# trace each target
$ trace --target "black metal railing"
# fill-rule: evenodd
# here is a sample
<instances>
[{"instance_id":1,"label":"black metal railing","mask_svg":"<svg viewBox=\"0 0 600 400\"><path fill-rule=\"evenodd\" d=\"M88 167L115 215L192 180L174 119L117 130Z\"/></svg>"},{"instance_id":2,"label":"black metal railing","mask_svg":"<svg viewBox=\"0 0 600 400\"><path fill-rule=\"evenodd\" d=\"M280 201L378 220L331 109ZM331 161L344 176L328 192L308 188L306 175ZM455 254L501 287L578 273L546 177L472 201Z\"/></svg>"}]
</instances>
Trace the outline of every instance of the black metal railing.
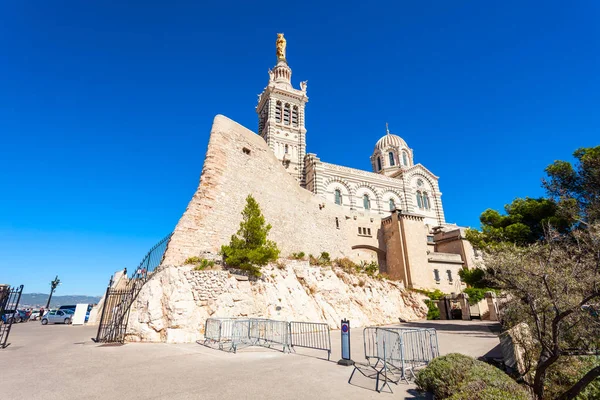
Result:
<instances>
[{"instance_id":1,"label":"black metal railing","mask_svg":"<svg viewBox=\"0 0 600 400\"><path fill-rule=\"evenodd\" d=\"M0 286L0 350L9 346L8 340L13 322L21 317L18 316L18 306L24 286L22 285L12 288L6 285L7 286Z\"/></svg>"},{"instance_id":2,"label":"black metal railing","mask_svg":"<svg viewBox=\"0 0 600 400\"><path fill-rule=\"evenodd\" d=\"M157 267L161 265L165 253L172 234L172 232L150 249L137 267L131 273L130 277L124 276L127 280L124 288L118 286L113 289L113 277L111 277L105 294L103 307L97 334L95 340L97 342L107 343L124 342L125 338L130 309L135 299L143 286L151 277Z\"/></svg>"}]
</instances>

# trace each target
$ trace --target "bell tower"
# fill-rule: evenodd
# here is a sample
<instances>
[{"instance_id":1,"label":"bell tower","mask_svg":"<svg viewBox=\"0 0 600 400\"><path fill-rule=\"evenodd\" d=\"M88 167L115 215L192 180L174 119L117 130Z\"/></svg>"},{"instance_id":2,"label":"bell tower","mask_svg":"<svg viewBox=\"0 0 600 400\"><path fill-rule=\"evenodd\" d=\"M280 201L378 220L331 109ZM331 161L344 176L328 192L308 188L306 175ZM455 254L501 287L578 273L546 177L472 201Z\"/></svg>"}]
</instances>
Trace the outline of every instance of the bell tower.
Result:
<instances>
[{"instance_id":1,"label":"bell tower","mask_svg":"<svg viewBox=\"0 0 600 400\"><path fill-rule=\"evenodd\" d=\"M300 89L295 89L291 83L292 69L287 65L286 52L286 40L282 33L277 34L276 46L277 64L269 73L269 80L268 84L260 95L256 109L258 116L258 134L265 140L276 156L291 175L295 177L301 186L305 187L304 159L306 152L305 105L308 101L307 92L307 81L300 82Z\"/></svg>"}]
</instances>

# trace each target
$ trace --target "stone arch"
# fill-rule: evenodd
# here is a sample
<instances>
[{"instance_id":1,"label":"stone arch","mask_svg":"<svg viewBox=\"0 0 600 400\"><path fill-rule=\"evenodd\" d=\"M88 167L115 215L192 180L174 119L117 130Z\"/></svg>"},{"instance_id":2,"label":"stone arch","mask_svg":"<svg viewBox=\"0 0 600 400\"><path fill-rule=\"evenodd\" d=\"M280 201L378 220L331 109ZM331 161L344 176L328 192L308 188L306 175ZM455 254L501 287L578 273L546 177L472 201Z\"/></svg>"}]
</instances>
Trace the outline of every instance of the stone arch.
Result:
<instances>
[{"instance_id":1,"label":"stone arch","mask_svg":"<svg viewBox=\"0 0 600 400\"><path fill-rule=\"evenodd\" d=\"M381 196L382 208L383 211L390 211L388 206L386 209L386 205L389 205L389 199L393 197L396 207L402 207L403 201L403 197L400 192L395 189L390 188L386 188L381 191L383 192Z\"/></svg>"},{"instance_id":2,"label":"stone arch","mask_svg":"<svg viewBox=\"0 0 600 400\"><path fill-rule=\"evenodd\" d=\"M371 245L365 244L359 244L351 247L354 257L362 261L367 261L374 260L374 256L369 259L369 257L365 257L360 255L360 250L366 250L369 252L374 253L377 260L377 264L379 265L379 272L385 271L386 267L386 252L379 247Z\"/></svg>"},{"instance_id":3,"label":"stone arch","mask_svg":"<svg viewBox=\"0 0 600 400\"><path fill-rule=\"evenodd\" d=\"M341 191L342 199L342 206L346 205L350 206L352 203L352 192L351 187L348 182L338 177L332 177L326 181L325 188L326 196L328 200L335 204L335 190L338 189Z\"/></svg>"},{"instance_id":4,"label":"stone arch","mask_svg":"<svg viewBox=\"0 0 600 400\"><path fill-rule=\"evenodd\" d=\"M441 204L440 195L437 188L437 182L428 174L422 171L418 170L406 177L409 183L410 196L416 208L416 200L413 198L419 189L416 185L416 180L414 187L412 183L415 178L420 178L427 182L428 187L424 187L420 192L427 192L431 207L426 213L434 213L438 223L442 221ZM420 212L425 212L422 210L417 210Z\"/></svg>"},{"instance_id":5,"label":"stone arch","mask_svg":"<svg viewBox=\"0 0 600 400\"><path fill-rule=\"evenodd\" d=\"M356 201L356 207L360 209L364 209L362 201L364 194L368 194L371 201L371 206L369 211L380 210L380 199L381 197L379 192L374 186L370 184L365 182L361 182L355 186L354 190L354 194Z\"/></svg>"}]
</instances>

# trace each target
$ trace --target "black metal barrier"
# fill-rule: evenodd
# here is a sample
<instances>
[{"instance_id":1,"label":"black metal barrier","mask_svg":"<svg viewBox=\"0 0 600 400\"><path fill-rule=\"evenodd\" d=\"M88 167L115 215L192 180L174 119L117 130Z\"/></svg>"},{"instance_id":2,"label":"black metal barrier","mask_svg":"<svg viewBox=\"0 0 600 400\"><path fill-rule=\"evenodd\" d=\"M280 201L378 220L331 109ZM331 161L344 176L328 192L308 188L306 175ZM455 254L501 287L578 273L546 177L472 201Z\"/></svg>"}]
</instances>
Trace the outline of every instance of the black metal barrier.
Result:
<instances>
[{"instance_id":1,"label":"black metal barrier","mask_svg":"<svg viewBox=\"0 0 600 400\"><path fill-rule=\"evenodd\" d=\"M17 316L18 310L18 306L24 286L20 285L19 287L12 288L9 286L0 286L0 348L2 349L7 347L11 344L7 342L13 322L20 317Z\"/></svg>"}]
</instances>

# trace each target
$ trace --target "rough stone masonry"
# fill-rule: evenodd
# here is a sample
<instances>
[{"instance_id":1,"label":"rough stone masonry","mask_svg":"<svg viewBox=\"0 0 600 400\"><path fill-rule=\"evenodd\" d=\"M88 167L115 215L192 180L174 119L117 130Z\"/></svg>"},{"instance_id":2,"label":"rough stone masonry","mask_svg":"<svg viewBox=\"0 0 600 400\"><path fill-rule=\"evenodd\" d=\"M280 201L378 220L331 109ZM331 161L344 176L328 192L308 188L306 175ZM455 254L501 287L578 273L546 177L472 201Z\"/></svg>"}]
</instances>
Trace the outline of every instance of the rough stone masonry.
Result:
<instances>
[{"instance_id":1,"label":"rough stone masonry","mask_svg":"<svg viewBox=\"0 0 600 400\"><path fill-rule=\"evenodd\" d=\"M284 257L296 251L316 255L326 251L334 258L348 256L351 249L347 231L351 226L343 211L332 207L324 207L323 200L302 188L277 159L262 138L226 117L218 115L214 121L199 186L177 226L167 248L162 266L142 289L132 308L128 328L128 341L192 342L202 337L204 321L209 317L266 317L290 320L326 322L336 328L342 318L352 318L358 326L398 322L398 317L408 320L423 318L427 310L419 296L404 290L403 283L352 275L330 268L312 267L306 262L286 261L263 268L263 279L256 282L245 280L226 271L196 271L182 263L190 256L216 258L221 245L228 243L232 234L237 231L247 195L252 194L260 205L266 220L273 227L268 237L277 243Z\"/></svg>"}]
</instances>

